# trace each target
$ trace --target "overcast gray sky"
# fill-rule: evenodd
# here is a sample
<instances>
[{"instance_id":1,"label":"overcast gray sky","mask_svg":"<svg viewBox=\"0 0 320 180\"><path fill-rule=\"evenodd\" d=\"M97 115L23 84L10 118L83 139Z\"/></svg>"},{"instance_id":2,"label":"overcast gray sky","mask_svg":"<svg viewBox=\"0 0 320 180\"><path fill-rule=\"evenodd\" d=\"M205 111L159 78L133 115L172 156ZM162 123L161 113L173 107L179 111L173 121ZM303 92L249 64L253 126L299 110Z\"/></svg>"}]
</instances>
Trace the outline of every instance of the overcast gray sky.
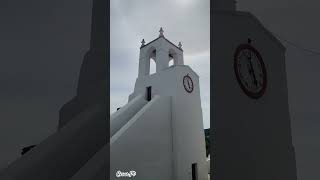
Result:
<instances>
[{"instance_id":1,"label":"overcast gray sky","mask_svg":"<svg viewBox=\"0 0 320 180\"><path fill-rule=\"evenodd\" d=\"M165 36L172 42L177 44L181 40L183 47L185 64L191 66L200 77L200 86L204 125L205 129L210 127L210 21L209 0L163 0L159 1L141 0L111 0L111 18L110 30L111 40L110 44L111 52L111 61L110 66L111 70L110 85L110 113L115 112L117 107L120 107L126 104L128 100L128 95L132 93L134 88L134 84L138 74L139 50L141 40L144 38L147 43L158 37L160 27L163 27Z\"/></svg>"}]
</instances>

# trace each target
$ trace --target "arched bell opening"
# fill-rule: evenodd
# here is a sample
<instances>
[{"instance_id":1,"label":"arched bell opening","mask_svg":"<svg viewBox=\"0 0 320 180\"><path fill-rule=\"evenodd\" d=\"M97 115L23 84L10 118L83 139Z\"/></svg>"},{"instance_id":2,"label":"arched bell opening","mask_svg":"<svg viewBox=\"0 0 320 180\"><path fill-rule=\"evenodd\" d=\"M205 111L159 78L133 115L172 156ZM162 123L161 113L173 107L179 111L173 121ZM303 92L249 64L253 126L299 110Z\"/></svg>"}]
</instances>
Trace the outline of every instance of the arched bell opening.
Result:
<instances>
[{"instance_id":1,"label":"arched bell opening","mask_svg":"<svg viewBox=\"0 0 320 180\"><path fill-rule=\"evenodd\" d=\"M146 57L145 69L146 67L146 74L144 75L150 75L156 73L156 65L157 67L156 58L156 48L152 47L151 46L147 52Z\"/></svg>"},{"instance_id":2,"label":"arched bell opening","mask_svg":"<svg viewBox=\"0 0 320 180\"><path fill-rule=\"evenodd\" d=\"M170 48L169 51L169 63L168 61L169 68L171 66L178 65L178 57L176 52L174 52L176 51Z\"/></svg>"}]
</instances>

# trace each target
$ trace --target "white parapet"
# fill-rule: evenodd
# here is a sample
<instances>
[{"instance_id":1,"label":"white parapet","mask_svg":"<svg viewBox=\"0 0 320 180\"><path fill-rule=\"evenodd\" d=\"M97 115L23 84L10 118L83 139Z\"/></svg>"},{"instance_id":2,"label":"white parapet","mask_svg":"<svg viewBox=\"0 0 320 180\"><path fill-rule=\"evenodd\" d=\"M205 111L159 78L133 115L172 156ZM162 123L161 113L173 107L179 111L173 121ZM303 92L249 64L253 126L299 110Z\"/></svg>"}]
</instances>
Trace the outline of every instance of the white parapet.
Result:
<instances>
[{"instance_id":1,"label":"white parapet","mask_svg":"<svg viewBox=\"0 0 320 180\"><path fill-rule=\"evenodd\" d=\"M110 120L110 137L111 137L124 125L147 103L148 102L144 99L146 98L142 95L138 95L127 104L111 115Z\"/></svg>"},{"instance_id":2,"label":"white parapet","mask_svg":"<svg viewBox=\"0 0 320 180\"><path fill-rule=\"evenodd\" d=\"M162 97L156 96L146 105L119 130L110 140L110 180L120 179L118 178L120 171L124 175L125 173L136 172L135 177L137 179L145 180L149 179L156 180L161 180L165 179L168 180L173 179L172 145L171 120L171 97Z\"/></svg>"}]
</instances>

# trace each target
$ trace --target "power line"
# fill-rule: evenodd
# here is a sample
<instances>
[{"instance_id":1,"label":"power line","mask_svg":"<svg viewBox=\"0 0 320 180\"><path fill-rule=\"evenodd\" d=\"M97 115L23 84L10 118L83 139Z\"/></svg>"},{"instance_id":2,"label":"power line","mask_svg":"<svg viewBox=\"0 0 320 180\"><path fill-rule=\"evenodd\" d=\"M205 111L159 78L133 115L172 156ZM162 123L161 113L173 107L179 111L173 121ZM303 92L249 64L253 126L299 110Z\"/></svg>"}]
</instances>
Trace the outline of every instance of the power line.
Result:
<instances>
[{"instance_id":1,"label":"power line","mask_svg":"<svg viewBox=\"0 0 320 180\"><path fill-rule=\"evenodd\" d=\"M320 55L320 51L313 50L306 48L300 46L295 43L284 38L283 38L277 34L273 32L271 32L272 34L280 40L285 42L290 45L296 48L297 49L310 53L316 55Z\"/></svg>"}]
</instances>

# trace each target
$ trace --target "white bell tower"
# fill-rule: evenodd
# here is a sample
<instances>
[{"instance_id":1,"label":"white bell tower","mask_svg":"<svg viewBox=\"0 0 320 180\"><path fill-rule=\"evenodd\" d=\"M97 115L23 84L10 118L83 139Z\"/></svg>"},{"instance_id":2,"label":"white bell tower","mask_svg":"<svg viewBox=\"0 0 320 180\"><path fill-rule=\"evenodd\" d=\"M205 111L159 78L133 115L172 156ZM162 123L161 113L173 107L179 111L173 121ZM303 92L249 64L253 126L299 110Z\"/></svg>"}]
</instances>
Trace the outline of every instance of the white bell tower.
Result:
<instances>
[{"instance_id":1,"label":"white bell tower","mask_svg":"<svg viewBox=\"0 0 320 180\"><path fill-rule=\"evenodd\" d=\"M142 40L142 44L140 48L139 67L139 73L138 77L146 76L150 74L150 59L154 60L156 64L156 73L157 73L167 68L170 60L174 60L174 65L182 65L184 64L183 59L183 52L181 43L177 46L172 43L165 38L163 29L161 28L159 32L160 32L159 37L156 39L147 44L146 45L144 39Z\"/></svg>"},{"instance_id":2,"label":"white bell tower","mask_svg":"<svg viewBox=\"0 0 320 180\"><path fill-rule=\"evenodd\" d=\"M146 44L144 39L142 40L140 49L139 62L138 79L137 77L134 93L129 96L129 102L137 94L142 93L146 87L142 84L149 81L149 76L159 76L159 74L163 74L169 67L169 62L173 60L173 66L180 66L184 65L183 53L181 41L176 45L168 40L164 35L164 31L162 26L159 31L159 37ZM156 65L156 73L150 75L150 61L154 61Z\"/></svg>"},{"instance_id":3,"label":"white bell tower","mask_svg":"<svg viewBox=\"0 0 320 180\"><path fill-rule=\"evenodd\" d=\"M144 39L140 48L139 69L138 77L136 80L134 91L129 97L129 102L113 115L111 117L111 166L110 173L114 174L119 170L127 170L134 169L137 173L137 179L145 180L149 179L158 180L168 179L169 180L208 180L208 174L206 160L204 131L203 124L199 82L199 77L189 66L184 65L182 43L174 44L164 37L163 29L161 27L159 37L145 45ZM156 73L150 75L150 61L154 60L156 64ZM171 60L173 61L173 66L168 65Z\"/></svg>"}]
</instances>

